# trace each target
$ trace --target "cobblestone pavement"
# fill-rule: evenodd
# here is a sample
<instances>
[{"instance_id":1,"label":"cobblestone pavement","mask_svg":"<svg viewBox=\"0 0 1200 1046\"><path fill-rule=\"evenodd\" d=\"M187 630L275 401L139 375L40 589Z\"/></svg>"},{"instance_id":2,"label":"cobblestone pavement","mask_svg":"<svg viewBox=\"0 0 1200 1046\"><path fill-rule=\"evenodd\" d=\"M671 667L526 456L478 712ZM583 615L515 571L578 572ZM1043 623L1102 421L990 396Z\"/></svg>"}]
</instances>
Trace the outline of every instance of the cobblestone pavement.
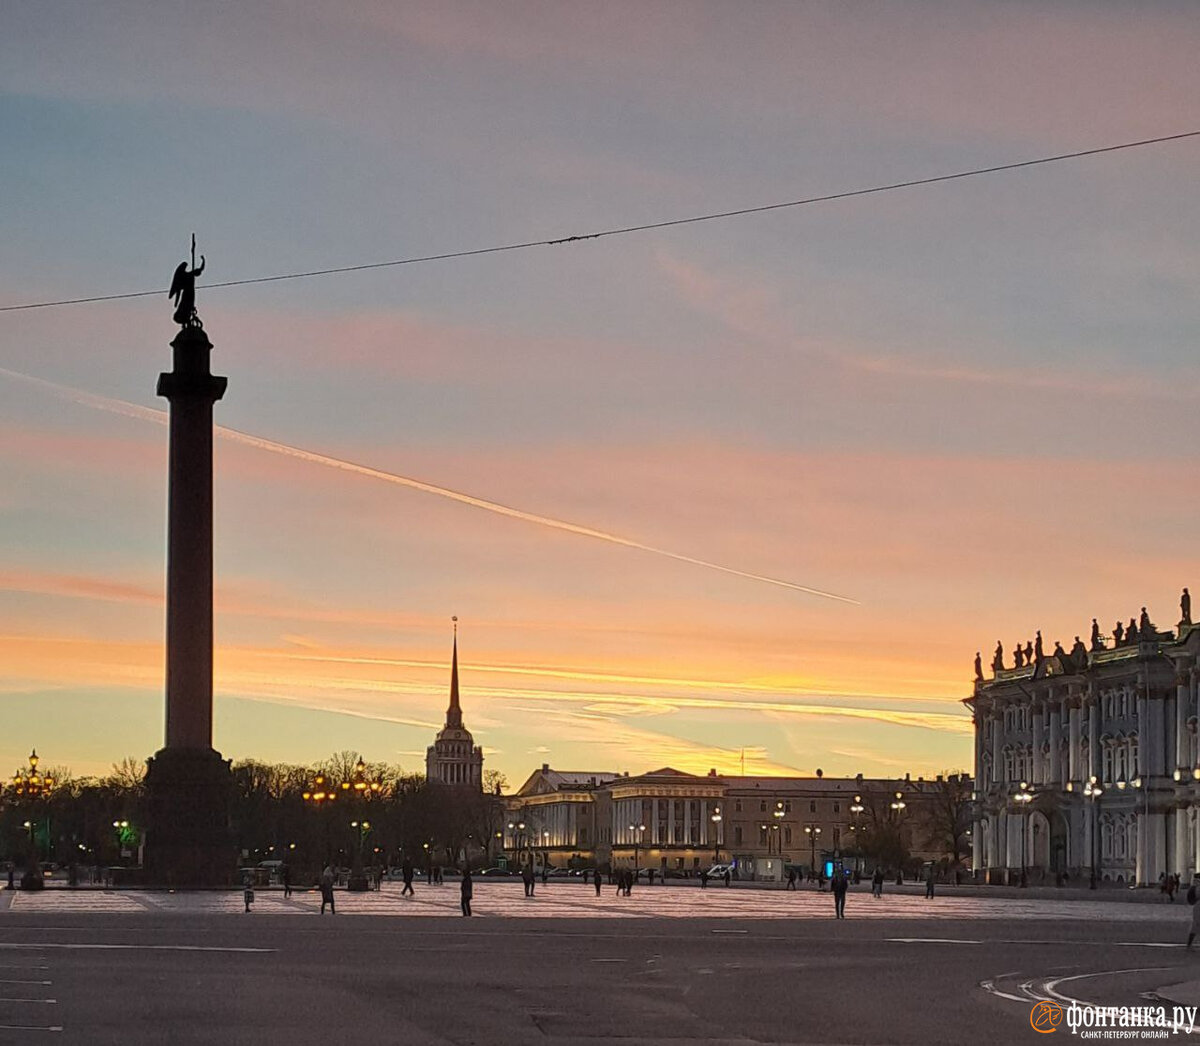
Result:
<instances>
[{"instance_id":1,"label":"cobblestone pavement","mask_svg":"<svg viewBox=\"0 0 1200 1046\"><path fill-rule=\"evenodd\" d=\"M538 884L534 898L524 897L521 883L476 881L472 911L479 917L536 919L557 918L635 919L644 918L817 919L833 917L832 895L809 888L801 890L635 886L631 898L618 895L614 887L605 885L600 897L581 883ZM919 895L895 892L877 899L865 888L849 892L846 909L847 919L1045 920L1100 921L1107 923L1185 923L1191 914L1186 904L1122 904L1109 901L995 898L945 895L929 900ZM8 894L9 909L15 913L245 913L241 890L185 892L52 888L38 892ZM460 916L458 881L439 886L417 885L415 896L402 897L400 883L385 883L381 892L335 894L338 916ZM311 915L319 913L319 896L315 890L295 890L288 900L279 888L257 889L252 914Z\"/></svg>"}]
</instances>

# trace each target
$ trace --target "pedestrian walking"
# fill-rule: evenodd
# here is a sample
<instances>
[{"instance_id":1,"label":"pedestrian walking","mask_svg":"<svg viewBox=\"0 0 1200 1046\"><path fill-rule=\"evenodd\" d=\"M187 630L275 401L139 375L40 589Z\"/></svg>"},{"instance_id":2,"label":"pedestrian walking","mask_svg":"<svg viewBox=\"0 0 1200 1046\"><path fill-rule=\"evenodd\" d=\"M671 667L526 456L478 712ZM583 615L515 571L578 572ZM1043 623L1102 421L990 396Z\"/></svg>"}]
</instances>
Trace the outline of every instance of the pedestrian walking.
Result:
<instances>
[{"instance_id":1,"label":"pedestrian walking","mask_svg":"<svg viewBox=\"0 0 1200 1046\"><path fill-rule=\"evenodd\" d=\"M597 868L594 875L594 885L596 898L601 896L602 881L602 877L599 869Z\"/></svg>"},{"instance_id":2,"label":"pedestrian walking","mask_svg":"<svg viewBox=\"0 0 1200 1046\"><path fill-rule=\"evenodd\" d=\"M884 881L884 874L882 868L877 866L872 877L872 896L876 898L881 898L882 896Z\"/></svg>"},{"instance_id":3,"label":"pedestrian walking","mask_svg":"<svg viewBox=\"0 0 1200 1046\"><path fill-rule=\"evenodd\" d=\"M414 895L413 885L414 867L411 858L405 856L401 867L403 883L402 896L407 895L411 896Z\"/></svg>"},{"instance_id":4,"label":"pedestrian walking","mask_svg":"<svg viewBox=\"0 0 1200 1046\"><path fill-rule=\"evenodd\" d=\"M732 877L731 870L727 868L724 873L724 883L726 887L731 887Z\"/></svg>"},{"instance_id":5,"label":"pedestrian walking","mask_svg":"<svg viewBox=\"0 0 1200 1046\"><path fill-rule=\"evenodd\" d=\"M1186 897L1188 904L1192 906L1192 912L1191 923L1186 945L1186 950L1191 950L1194 941L1200 929L1200 903L1197 903L1198 897L1198 889L1195 877L1188 891Z\"/></svg>"},{"instance_id":6,"label":"pedestrian walking","mask_svg":"<svg viewBox=\"0 0 1200 1046\"><path fill-rule=\"evenodd\" d=\"M707 870L701 870L699 877L700 881L700 885L702 889L707 888L708 880L709 876Z\"/></svg>"},{"instance_id":7,"label":"pedestrian walking","mask_svg":"<svg viewBox=\"0 0 1200 1046\"><path fill-rule=\"evenodd\" d=\"M469 866L465 866L463 870L461 885L461 906L463 916L468 917L472 915L471 908L471 901L473 894L473 884Z\"/></svg>"},{"instance_id":8,"label":"pedestrian walking","mask_svg":"<svg viewBox=\"0 0 1200 1046\"><path fill-rule=\"evenodd\" d=\"M926 877L926 899L933 899L935 894L935 874L933 865L931 864Z\"/></svg>"},{"instance_id":9,"label":"pedestrian walking","mask_svg":"<svg viewBox=\"0 0 1200 1046\"><path fill-rule=\"evenodd\" d=\"M848 886L848 882L844 872L841 868L837 868L834 872L829 885L835 901L835 918L844 920L845 899Z\"/></svg>"},{"instance_id":10,"label":"pedestrian walking","mask_svg":"<svg viewBox=\"0 0 1200 1046\"><path fill-rule=\"evenodd\" d=\"M292 895L291 872L290 868L286 863L281 866L280 872L281 880L283 886L285 899L290 899Z\"/></svg>"},{"instance_id":11,"label":"pedestrian walking","mask_svg":"<svg viewBox=\"0 0 1200 1046\"><path fill-rule=\"evenodd\" d=\"M534 896L535 880L533 869L531 864L526 864L522 869L521 875L524 886L524 895L528 898Z\"/></svg>"},{"instance_id":12,"label":"pedestrian walking","mask_svg":"<svg viewBox=\"0 0 1200 1046\"><path fill-rule=\"evenodd\" d=\"M7 887L11 892L14 888L14 863L10 862L8 866L7 883Z\"/></svg>"},{"instance_id":13,"label":"pedestrian walking","mask_svg":"<svg viewBox=\"0 0 1200 1046\"><path fill-rule=\"evenodd\" d=\"M796 889L796 872L793 867L789 867L787 874L787 885L785 889L795 891Z\"/></svg>"},{"instance_id":14,"label":"pedestrian walking","mask_svg":"<svg viewBox=\"0 0 1200 1046\"><path fill-rule=\"evenodd\" d=\"M327 904L331 914L336 914L333 889L334 881L334 874L331 866L327 865L321 874L320 885L321 902L320 915L324 914Z\"/></svg>"},{"instance_id":15,"label":"pedestrian walking","mask_svg":"<svg viewBox=\"0 0 1200 1046\"><path fill-rule=\"evenodd\" d=\"M651 887L654 885L655 873L655 869L651 868L648 871L648 883Z\"/></svg>"},{"instance_id":16,"label":"pedestrian walking","mask_svg":"<svg viewBox=\"0 0 1200 1046\"><path fill-rule=\"evenodd\" d=\"M243 895L245 912L248 913L251 911L251 906L254 900L253 882L251 877L247 876L244 880L244 886Z\"/></svg>"},{"instance_id":17,"label":"pedestrian walking","mask_svg":"<svg viewBox=\"0 0 1200 1046\"><path fill-rule=\"evenodd\" d=\"M625 896L630 898L637 874L633 869L626 869L626 879Z\"/></svg>"}]
</instances>

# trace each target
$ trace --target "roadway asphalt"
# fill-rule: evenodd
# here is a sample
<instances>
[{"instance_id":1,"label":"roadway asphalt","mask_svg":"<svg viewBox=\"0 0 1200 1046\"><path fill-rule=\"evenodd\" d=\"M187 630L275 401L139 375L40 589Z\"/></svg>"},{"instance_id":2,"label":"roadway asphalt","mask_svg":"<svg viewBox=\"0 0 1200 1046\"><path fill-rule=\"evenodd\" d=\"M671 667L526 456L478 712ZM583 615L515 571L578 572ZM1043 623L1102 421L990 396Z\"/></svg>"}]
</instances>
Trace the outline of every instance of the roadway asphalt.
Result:
<instances>
[{"instance_id":1,"label":"roadway asphalt","mask_svg":"<svg viewBox=\"0 0 1200 1046\"><path fill-rule=\"evenodd\" d=\"M1200 957L1182 951L1189 913L1185 906L1147 919L1065 918L1062 904L1026 901L1020 918L974 917L961 906L892 918L876 908L871 917L833 921L825 908L799 907L796 917L752 918L665 916L639 910L638 893L606 917L523 918L502 913L541 905L509 894L510 884L477 886L477 917L361 915L219 911L54 912L0 904L0 1043L161 1044L392 1044L546 1044L644 1043L969 1044L1038 1042L1029 1020L1033 1001L1050 993L1110 1005L1147 1005L1143 993L1200 981ZM505 890L503 904L490 901L491 890Z\"/></svg>"}]
</instances>

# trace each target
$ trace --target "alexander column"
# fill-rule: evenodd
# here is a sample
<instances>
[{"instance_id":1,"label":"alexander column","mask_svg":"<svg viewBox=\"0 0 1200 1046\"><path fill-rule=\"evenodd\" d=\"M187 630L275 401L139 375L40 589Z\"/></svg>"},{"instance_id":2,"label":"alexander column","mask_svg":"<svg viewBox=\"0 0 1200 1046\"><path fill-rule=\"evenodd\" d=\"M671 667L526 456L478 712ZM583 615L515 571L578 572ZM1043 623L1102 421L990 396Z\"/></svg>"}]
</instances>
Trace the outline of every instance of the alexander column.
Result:
<instances>
[{"instance_id":1,"label":"alexander column","mask_svg":"<svg viewBox=\"0 0 1200 1046\"><path fill-rule=\"evenodd\" d=\"M160 375L156 392L170 403L167 578L165 746L147 763L146 785L149 802L146 847L146 873L151 883L184 886L220 885L232 881L236 863L228 817L231 780L229 762L212 748L213 668L213 404L224 395L228 379L210 373L210 344L195 310L195 280L204 270L204 257L196 268L193 236L191 269L185 261L176 269L170 293L177 305L173 320L182 327L172 343L174 370Z\"/></svg>"}]
</instances>

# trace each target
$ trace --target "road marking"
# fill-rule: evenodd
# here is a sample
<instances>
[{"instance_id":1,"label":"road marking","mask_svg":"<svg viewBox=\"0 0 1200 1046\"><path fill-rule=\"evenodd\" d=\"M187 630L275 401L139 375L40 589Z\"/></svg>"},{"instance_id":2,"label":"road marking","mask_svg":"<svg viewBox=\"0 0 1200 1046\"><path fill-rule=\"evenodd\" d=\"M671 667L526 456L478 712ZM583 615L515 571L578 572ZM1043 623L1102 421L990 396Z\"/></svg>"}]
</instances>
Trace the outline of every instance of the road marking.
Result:
<instances>
[{"instance_id":1,"label":"road marking","mask_svg":"<svg viewBox=\"0 0 1200 1046\"><path fill-rule=\"evenodd\" d=\"M590 961L597 963L627 963L629 960L625 958L594 958Z\"/></svg>"},{"instance_id":2,"label":"road marking","mask_svg":"<svg viewBox=\"0 0 1200 1046\"><path fill-rule=\"evenodd\" d=\"M51 985L53 981L47 980L0 980L0 984L14 984L37 985Z\"/></svg>"},{"instance_id":3,"label":"road marking","mask_svg":"<svg viewBox=\"0 0 1200 1046\"><path fill-rule=\"evenodd\" d=\"M259 954L272 953L278 950L271 948L231 947L189 945L112 944L108 943L55 943L29 944L0 942L0 949L29 949L96 950L157 950L190 952L241 953Z\"/></svg>"},{"instance_id":4,"label":"road marking","mask_svg":"<svg viewBox=\"0 0 1200 1046\"><path fill-rule=\"evenodd\" d=\"M1167 970L1178 970L1180 967L1153 967L1086 973L1055 979L1044 984L1047 994L1062 1002L1075 1003L1082 1005L1087 1005L1084 1001L1061 994L1056 990L1059 985L1068 982L1082 979L1107 977L1142 972L1159 972Z\"/></svg>"},{"instance_id":5,"label":"road marking","mask_svg":"<svg viewBox=\"0 0 1200 1046\"><path fill-rule=\"evenodd\" d=\"M727 935L748 934L750 931L743 929L712 929L711 934L723 934Z\"/></svg>"},{"instance_id":6,"label":"road marking","mask_svg":"<svg viewBox=\"0 0 1200 1046\"><path fill-rule=\"evenodd\" d=\"M932 938L886 938L885 941L889 943L924 943L947 944L962 944L977 945L984 942L978 940L960 939Z\"/></svg>"},{"instance_id":7,"label":"road marking","mask_svg":"<svg viewBox=\"0 0 1200 1046\"><path fill-rule=\"evenodd\" d=\"M60 1033L64 1031L63 1026L24 1026L0 1025L0 1030L38 1031L54 1033Z\"/></svg>"},{"instance_id":8,"label":"road marking","mask_svg":"<svg viewBox=\"0 0 1200 1046\"><path fill-rule=\"evenodd\" d=\"M0 998L0 1003L18 1003L41 1004L57 1004L57 999L37 999L15 998Z\"/></svg>"},{"instance_id":9,"label":"road marking","mask_svg":"<svg viewBox=\"0 0 1200 1046\"><path fill-rule=\"evenodd\" d=\"M994 982L990 980L986 980L980 983L980 988L993 995L1017 1002L1025 1004L1029 1001L1027 997L1013 995L1005 992L995 987Z\"/></svg>"}]
</instances>

